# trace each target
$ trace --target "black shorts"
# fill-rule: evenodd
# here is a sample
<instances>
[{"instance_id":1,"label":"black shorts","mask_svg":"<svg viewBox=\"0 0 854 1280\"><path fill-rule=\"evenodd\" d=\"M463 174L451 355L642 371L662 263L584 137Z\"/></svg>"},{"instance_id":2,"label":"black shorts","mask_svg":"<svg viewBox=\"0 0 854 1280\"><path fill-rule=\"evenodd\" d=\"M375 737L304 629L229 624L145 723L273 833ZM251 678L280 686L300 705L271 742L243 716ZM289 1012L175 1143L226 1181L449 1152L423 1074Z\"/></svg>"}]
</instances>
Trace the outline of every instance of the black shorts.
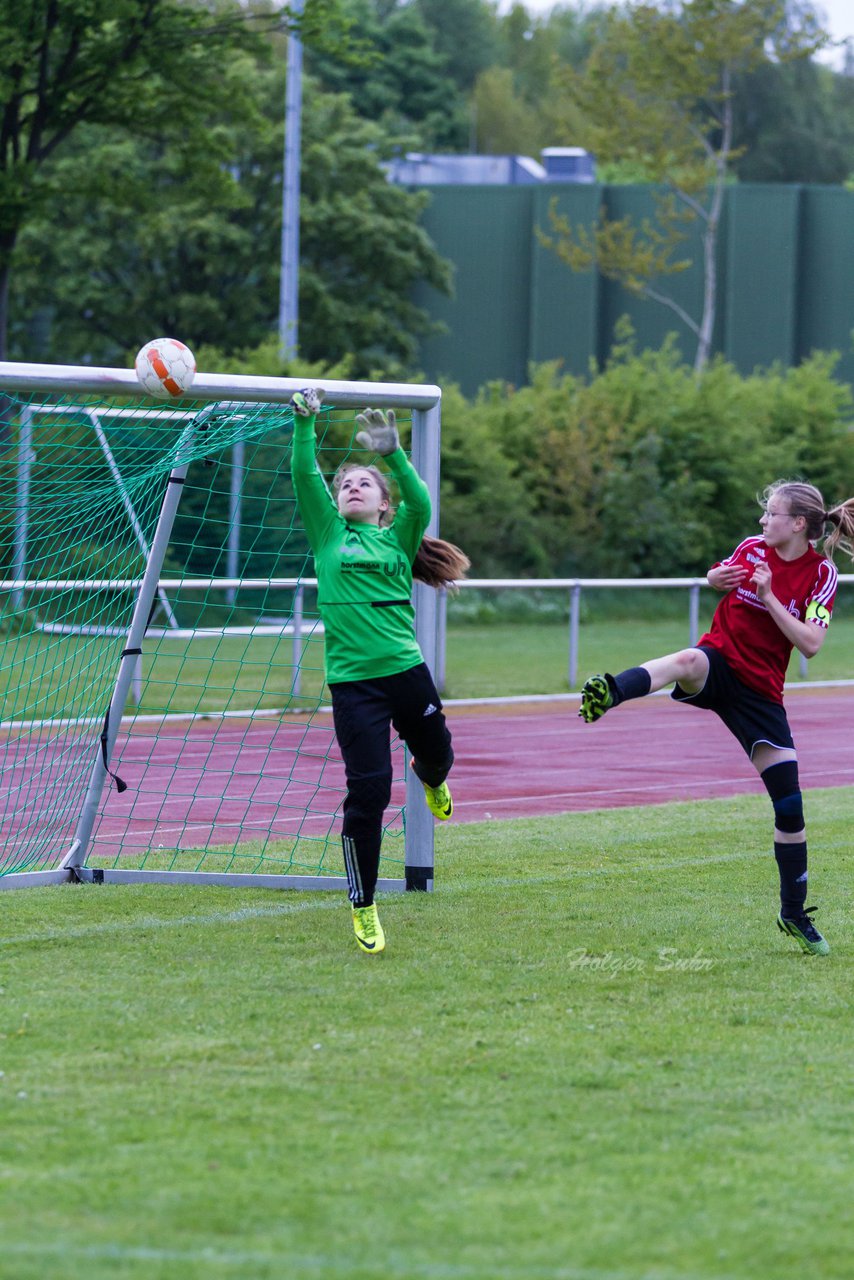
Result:
<instances>
[{"instance_id":1,"label":"black shorts","mask_svg":"<svg viewBox=\"0 0 854 1280\"><path fill-rule=\"evenodd\" d=\"M703 689L697 694L688 694L677 684L671 695L675 700L714 711L741 744L750 758L759 742L777 748L794 750L794 744L785 709L782 704L765 697L744 684L735 674L720 652L707 645L697 646L709 659L709 674Z\"/></svg>"},{"instance_id":2,"label":"black shorts","mask_svg":"<svg viewBox=\"0 0 854 1280\"><path fill-rule=\"evenodd\" d=\"M440 698L427 665L423 662L405 671L388 676L359 681L337 682L330 685L335 730L344 763L348 783L358 778L392 778L390 727L394 729L418 763L417 775L430 786L438 786L446 777L453 762L453 749Z\"/></svg>"}]
</instances>

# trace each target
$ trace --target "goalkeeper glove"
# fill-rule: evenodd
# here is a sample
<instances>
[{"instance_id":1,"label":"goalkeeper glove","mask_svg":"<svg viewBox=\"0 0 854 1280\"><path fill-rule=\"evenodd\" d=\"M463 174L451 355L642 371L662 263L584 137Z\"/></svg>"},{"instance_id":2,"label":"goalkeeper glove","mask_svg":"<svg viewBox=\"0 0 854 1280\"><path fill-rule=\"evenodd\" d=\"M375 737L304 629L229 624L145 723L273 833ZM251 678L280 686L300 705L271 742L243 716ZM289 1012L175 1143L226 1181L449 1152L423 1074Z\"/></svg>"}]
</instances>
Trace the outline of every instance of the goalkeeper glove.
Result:
<instances>
[{"instance_id":1,"label":"goalkeeper glove","mask_svg":"<svg viewBox=\"0 0 854 1280\"><path fill-rule=\"evenodd\" d=\"M294 413L305 417L315 415L320 409L322 400L325 394L323 388L314 388L308 387L294 393L288 405Z\"/></svg>"},{"instance_id":2,"label":"goalkeeper glove","mask_svg":"<svg viewBox=\"0 0 854 1280\"><path fill-rule=\"evenodd\" d=\"M361 429L356 435L356 439L364 448L381 456L389 455L401 446L396 425L395 413L390 409L386 416L380 410L367 408L362 414L357 415L356 420Z\"/></svg>"}]
</instances>

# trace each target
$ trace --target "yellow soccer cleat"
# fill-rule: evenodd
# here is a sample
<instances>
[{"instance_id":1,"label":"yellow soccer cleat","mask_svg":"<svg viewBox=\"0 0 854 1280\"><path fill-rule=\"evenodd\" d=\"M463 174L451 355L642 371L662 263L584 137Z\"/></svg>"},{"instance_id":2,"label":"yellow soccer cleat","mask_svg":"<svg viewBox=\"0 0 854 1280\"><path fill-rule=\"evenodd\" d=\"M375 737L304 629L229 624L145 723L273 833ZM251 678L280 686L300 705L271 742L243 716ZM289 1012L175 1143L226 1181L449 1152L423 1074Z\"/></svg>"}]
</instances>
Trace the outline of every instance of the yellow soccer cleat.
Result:
<instances>
[{"instance_id":1,"label":"yellow soccer cleat","mask_svg":"<svg viewBox=\"0 0 854 1280\"><path fill-rule=\"evenodd\" d=\"M450 819L453 812L453 801L447 782L443 782L438 787L432 788L423 783L426 801L429 811L439 820L444 821Z\"/></svg>"},{"instance_id":2,"label":"yellow soccer cleat","mask_svg":"<svg viewBox=\"0 0 854 1280\"><path fill-rule=\"evenodd\" d=\"M385 936L379 920L377 908L374 903L369 906L352 908L354 931L357 943L361 950L369 954L376 954L382 952L385 947Z\"/></svg>"},{"instance_id":3,"label":"yellow soccer cleat","mask_svg":"<svg viewBox=\"0 0 854 1280\"><path fill-rule=\"evenodd\" d=\"M441 821L449 820L453 813L453 803L450 789L447 782L443 782L436 787L431 787L420 778L415 767L415 757L410 758L409 767L422 783L428 808L435 818Z\"/></svg>"}]
</instances>

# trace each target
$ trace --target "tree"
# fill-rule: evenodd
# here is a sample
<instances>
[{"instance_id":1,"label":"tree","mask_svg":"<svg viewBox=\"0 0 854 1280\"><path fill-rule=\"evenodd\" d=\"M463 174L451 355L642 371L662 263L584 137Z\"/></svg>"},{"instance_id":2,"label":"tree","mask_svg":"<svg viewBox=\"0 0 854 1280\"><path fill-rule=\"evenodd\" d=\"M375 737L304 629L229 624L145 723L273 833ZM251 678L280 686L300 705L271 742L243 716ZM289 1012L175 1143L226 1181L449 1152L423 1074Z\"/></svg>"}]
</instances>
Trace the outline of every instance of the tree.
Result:
<instances>
[{"instance_id":1,"label":"tree","mask_svg":"<svg viewBox=\"0 0 854 1280\"><path fill-rule=\"evenodd\" d=\"M258 32L289 21L268 9L254 10L235 0L209 4L202 0L0 0L0 357L5 356L8 319L8 289L13 252L21 231L37 212L63 196L50 180L49 163L84 124L124 129L135 136L177 140L188 155L204 156L207 146L204 124L208 112L227 100L233 119L247 109L249 87L239 79L223 83L223 69L233 51L259 47ZM309 31L324 30L318 11L334 10L338 0L309 0L304 20Z\"/></svg>"},{"instance_id":2,"label":"tree","mask_svg":"<svg viewBox=\"0 0 854 1280\"><path fill-rule=\"evenodd\" d=\"M282 60L256 63L234 53L239 66L221 68L226 81L239 77L253 88L252 124L235 123L222 103L207 118L208 145L204 156L95 126L83 126L50 168L50 180L65 193L62 203L43 209L20 234L12 293L26 322L11 329L16 347L30 358L41 336L38 357L112 362L123 359L154 333L175 332L196 351L206 343L226 356L258 347L277 327L282 136ZM426 196L389 184L382 166L400 141L355 115L345 95L324 94L307 78L304 99L300 300L301 358L329 363L349 357L353 377L412 365L418 335L430 329L429 319L410 300L415 280L426 280L442 291L449 288L448 268L418 223Z\"/></svg>"},{"instance_id":3,"label":"tree","mask_svg":"<svg viewBox=\"0 0 854 1280\"><path fill-rule=\"evenodd\" d=\"M438 49L434 31L414 5L383 5L374 0L347 0L351 39L358 41L367 54L358 64L309 53L306 66L325 90L350 95L356 113L394 133L412 133L415 149L455 151L466 147L469 137L469 109L465 93L450 76L445 55Z\"/></svg>"},{"instance_id":4,"label":"tree","mask_svg":"<svg viewBox=\"0 0 854 1280\"><path fill-rule=\"evenodd\" d=\"M767 62L749 76L735 79L736 144L742 153L733 168L741 182L789 182L839 184L854 172L854 80L813 61L800 60L793 65Z\"/></svg>"},{"instance_id":5,"label":"tree","mask_svg":"<svg viewBox=\"0 0 854 1280\"><path fill-rule=\"evenodd\" d=\"M595 154L600 165L625 164L652 184L656 215L638 227L630 218L610 220L604 208L593 228L575 227L552 206L552 236L541 237L573 271L595 268L636 294L670 307L696 339L695 369L703 369L710 356L716 305L716 252L724 188L736 158L733 83L735 75L747 76L772 57L789 62L807 57L826 42L810 10L800 11L795 25L787 21L783 0L680 0L663 10L641 2L607 15L601 39L581 74L568 69L562 81L569 105L582 114L580 143ZM659 283L690 264L679 256L691 223L700 224L704 285L701 315L691 315Z\"/></svg>"}]
</instances>

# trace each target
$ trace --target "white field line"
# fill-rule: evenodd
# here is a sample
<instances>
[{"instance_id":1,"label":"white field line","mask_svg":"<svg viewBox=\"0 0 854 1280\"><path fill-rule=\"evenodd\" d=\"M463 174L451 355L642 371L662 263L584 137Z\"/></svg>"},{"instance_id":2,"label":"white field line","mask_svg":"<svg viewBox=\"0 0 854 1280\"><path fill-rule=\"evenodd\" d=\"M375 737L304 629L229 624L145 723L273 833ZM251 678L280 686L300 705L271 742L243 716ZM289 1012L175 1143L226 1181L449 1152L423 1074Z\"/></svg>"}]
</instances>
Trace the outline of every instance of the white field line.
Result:
<instances>
[{"instance_id":1,"label":"white field line","mask_svg":"<svg viewBox=\"0 0 854 1280\"><path fill-rule=\"evenodd\" d=\"M160 929L164 930L194 926L241 924L245 921L268 917L281 917L318 909L341 908L340 892L334 901L324 898L314 900L242 907L229 911L185 915L165 918L147 915L130 923L126 921L110 921L82 926L64 926L58 929L22 935L11 935L0 938L0 948L18 945L25 945L56 941L60 942L103 935L131 933Z\"/></svg>"},{"instance_id":2,"label":"white field line","mask_svg":"<svg viewBox=\"0 0 854 1280\"><path fill-rule=\"evenodd\" d=\"M315 1271L320 1277L364 1275L364 1265L359 1259L337 1254L301 1254L233 1249L220 1251L212 1247L184 1250L127 1245L75 1246L65 1242L38 1241L11 1243L3 1242L3 1253L20 1256L69 1257L124 1264L167 1263L201 1264L212 1268L240 1266L247 1276L255 1273L250 1269L263 1267L283 1276L300 1272ZM547 1266L528 1264L521 1266L500 1263L488 1265L490 1280L663 1280L672 1273L655 1268L644 1272L567 1265ZM373 1248L372 1265L378 1274L391 1280L482 1280L485 1271L481 1264L452 1263L409 1260L401 1257L399 1250L386 1258ZM680 1269L679 1280L733 1280L732 1274L692 1273Z\"/></svg>"}]
</instances>

